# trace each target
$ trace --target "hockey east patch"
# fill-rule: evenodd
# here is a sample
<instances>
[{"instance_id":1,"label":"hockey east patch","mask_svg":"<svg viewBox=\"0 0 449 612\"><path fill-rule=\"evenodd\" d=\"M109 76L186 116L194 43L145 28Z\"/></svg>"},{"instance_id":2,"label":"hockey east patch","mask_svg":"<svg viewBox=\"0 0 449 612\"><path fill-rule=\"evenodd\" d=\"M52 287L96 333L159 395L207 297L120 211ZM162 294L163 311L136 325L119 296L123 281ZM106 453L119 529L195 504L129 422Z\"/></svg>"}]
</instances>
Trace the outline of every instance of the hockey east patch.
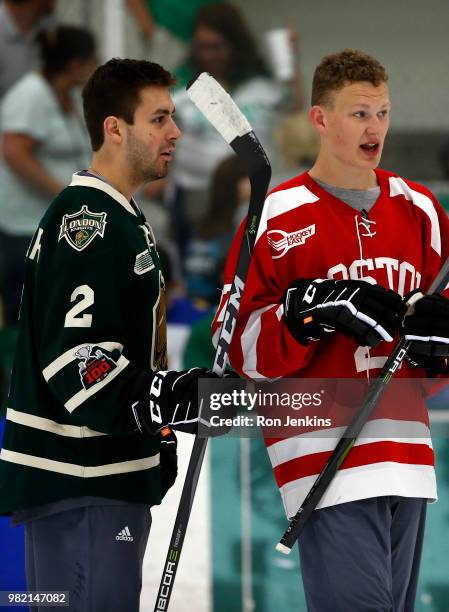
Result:
<instances>
[{"instance_id":1,"label":"hockey east patch","mask_svg":"<svg viewBox=\"0 0 449 612\"><path fill-rule=\"evenodd\" d=\"M104 380L111 372L117 368L117 363L110 357L103 352L98 346L92 345L87 345L76 350L75 356L80 360L78 364L81 382L85 390L88 390L98 383Z\"/></svg>"},{"instance_id":2,"label":"hockey east patch","mask_svg":"<svg viewBox=\"0 0 449 612\"><path fill-rule=\"evenodd\" d=\"M107 212L98 213L94 213L88 210L87 206L83 205L81 210L71 215L67 214L63 216L59 233L58 242L65 238L68 244L77 251L81 251L89 245L97 235L103 238L106 224Z\"/></svg>"},{"instance_id":3,"label":"hockey east patch","mask_svg":"<svg viewBox=\"0 0 449 612\"><path fill-rule=\"evenodd\" d=\"M288 233L283 230L277 229L271 230L267 232L267 240L270 247L273 252L272 259L278 259L285 255L289 249L304 244L306 240L315 234L315 224L310 225L310 226Z\"/></svg>"}]
</instances>

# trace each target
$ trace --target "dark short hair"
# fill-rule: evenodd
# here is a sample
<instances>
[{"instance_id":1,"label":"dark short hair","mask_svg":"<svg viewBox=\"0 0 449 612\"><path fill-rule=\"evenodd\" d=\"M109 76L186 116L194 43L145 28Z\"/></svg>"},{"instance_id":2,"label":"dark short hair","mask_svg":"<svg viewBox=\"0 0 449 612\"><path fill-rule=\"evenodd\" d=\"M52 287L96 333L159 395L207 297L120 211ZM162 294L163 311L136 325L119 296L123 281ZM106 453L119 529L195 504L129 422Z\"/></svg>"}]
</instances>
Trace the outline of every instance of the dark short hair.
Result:
<instances>
[{"instance_id":1,"label":"dark short hair","mask_svg":"<svg viewBox=\"0 0 449 612\"><path fill-rule=\"evenodd\" d=\"M86 83L82 92L84 116L93 150L98 151L104 143L104 132L103 125L105 118L111 115L119 117L131 126L134 121L134 113L140 102L140 93L143 88L152 86L169 87L175 84L174 77L159 64L143 60L125 59L114 58L97 68Z\"/></svg>"},{"instance_id":2,"label":"dark short hair","mask_svg":"<svg viewBox=\"0 0 449 612\"><path fill-rule=\"evenodd\" d=\"M83 27L70 26L66 25L61 25L41 31L36 38L40 51L43 73L46 78L50 79L55 76L64 72L68 65L74 60L86 61L90 59L94 58L96 49L95 38L91 31Z\"/></svg>"},{"instance_id":3,"label":"dark short hair","mask_svg":"<svg viewBox=\"0 0 449 612\"><path fill-rule=\"evenodd\" d=\"M325 105L331 103L331 93L342 89L346 84L363 81L368 82L377 87L388 80L388 76L385 69L378 60L371 56L358 50L350 49L344 49L342 51L323 57L316 69L314 74L312 88L312 105Z\"/></svg>"}]
</instances>

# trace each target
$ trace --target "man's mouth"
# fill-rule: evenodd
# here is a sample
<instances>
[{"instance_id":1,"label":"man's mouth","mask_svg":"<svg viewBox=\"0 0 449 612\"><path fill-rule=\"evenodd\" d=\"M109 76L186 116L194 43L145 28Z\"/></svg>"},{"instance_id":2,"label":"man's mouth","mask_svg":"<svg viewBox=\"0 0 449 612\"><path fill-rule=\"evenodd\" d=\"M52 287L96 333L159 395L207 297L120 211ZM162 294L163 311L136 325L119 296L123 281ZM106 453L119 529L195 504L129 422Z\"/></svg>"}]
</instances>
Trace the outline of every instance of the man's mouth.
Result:
<instances>
[{"instance_id":1,"label":"man's mouth","mask_svg":"<svg viewBox=\"0 0 449 612\"><path fill-rule=\"evenodd\" d=\"M364 151L369 154L375 154L378 152L379 148L379 143L377 142L368 142L360 145L360 148Z\"/></svg>"},{"instance_id":2,"label":"man's mouth","mask_svg":"<svg viewBox=\"0 0 449 612\"><path fill-rule=\"evenodd\" d=\"M161 153L161 154L165 159L170 160L172 159L172 155L174 151L174 149L170 149L168 150Z\"/></svg>"}]
</instances>

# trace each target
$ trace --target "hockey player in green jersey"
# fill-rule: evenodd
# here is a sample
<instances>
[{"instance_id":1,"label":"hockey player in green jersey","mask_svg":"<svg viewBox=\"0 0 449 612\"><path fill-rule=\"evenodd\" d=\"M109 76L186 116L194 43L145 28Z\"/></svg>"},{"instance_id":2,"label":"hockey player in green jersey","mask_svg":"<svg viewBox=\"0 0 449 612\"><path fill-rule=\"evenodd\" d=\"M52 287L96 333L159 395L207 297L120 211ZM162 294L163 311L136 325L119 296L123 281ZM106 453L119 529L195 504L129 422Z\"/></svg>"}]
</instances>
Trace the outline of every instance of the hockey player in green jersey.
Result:
<instances>
[{"instance_id":1,"label":"hockey player in green jersey","mask_svg":"<svg viewBox=\"0 0 449 612\"><path fill-rule=\"evenodd\" d=\"M53 201L39 225L27 253L18 345L13 372L4 438L0 458L0 512L25 525L28 589L34 591L61 590L70 592L71 608L79 610L138 611L143 557L151 522L150 506L159 503L176 476L176 439L169 426L195 433L198 419L197 378L215 375L199 367L185 372L167 371L164 280L152 231L131 195L146 182L165 176L180 132L173 119L174 108L169 91L173 77L159 65L145 61L113 59L96 69L83 90L84 114L93 149L92 166L73 175L72 182Z\"/></svg>"}]
</instances>

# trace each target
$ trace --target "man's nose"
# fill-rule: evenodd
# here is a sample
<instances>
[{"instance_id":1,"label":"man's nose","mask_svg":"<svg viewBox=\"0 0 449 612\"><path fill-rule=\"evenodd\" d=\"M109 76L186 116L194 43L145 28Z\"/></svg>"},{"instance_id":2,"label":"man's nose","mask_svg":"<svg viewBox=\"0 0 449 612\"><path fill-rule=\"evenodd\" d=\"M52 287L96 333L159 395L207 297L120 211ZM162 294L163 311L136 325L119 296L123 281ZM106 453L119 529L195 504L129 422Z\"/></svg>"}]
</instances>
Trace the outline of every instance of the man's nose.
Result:
<instances>
[{"instance_id":1,"label":"man's nose","mask_svg":"<svg viewBox=\"0 0 449 612\"><path fill-rule=\"evenodd\" d=\"M376 115L372 116L374 117L371 117L366 128L367 133L371 134L372 135L378 134L382 129L382 125L383 127L384 123L381 118Z\"/></svg>"},{"instance_id":2,"label":"man's nose","mask_svg":"<svg viewBox=\"0 0 449 612\"><path fill-rule=\"evenodd\" d=\"M176 123L172 118L171 120L171 126L169 139L172 140L176 140L180 138L181 134L181 132Z\"/></svg>"}]
</instances>

